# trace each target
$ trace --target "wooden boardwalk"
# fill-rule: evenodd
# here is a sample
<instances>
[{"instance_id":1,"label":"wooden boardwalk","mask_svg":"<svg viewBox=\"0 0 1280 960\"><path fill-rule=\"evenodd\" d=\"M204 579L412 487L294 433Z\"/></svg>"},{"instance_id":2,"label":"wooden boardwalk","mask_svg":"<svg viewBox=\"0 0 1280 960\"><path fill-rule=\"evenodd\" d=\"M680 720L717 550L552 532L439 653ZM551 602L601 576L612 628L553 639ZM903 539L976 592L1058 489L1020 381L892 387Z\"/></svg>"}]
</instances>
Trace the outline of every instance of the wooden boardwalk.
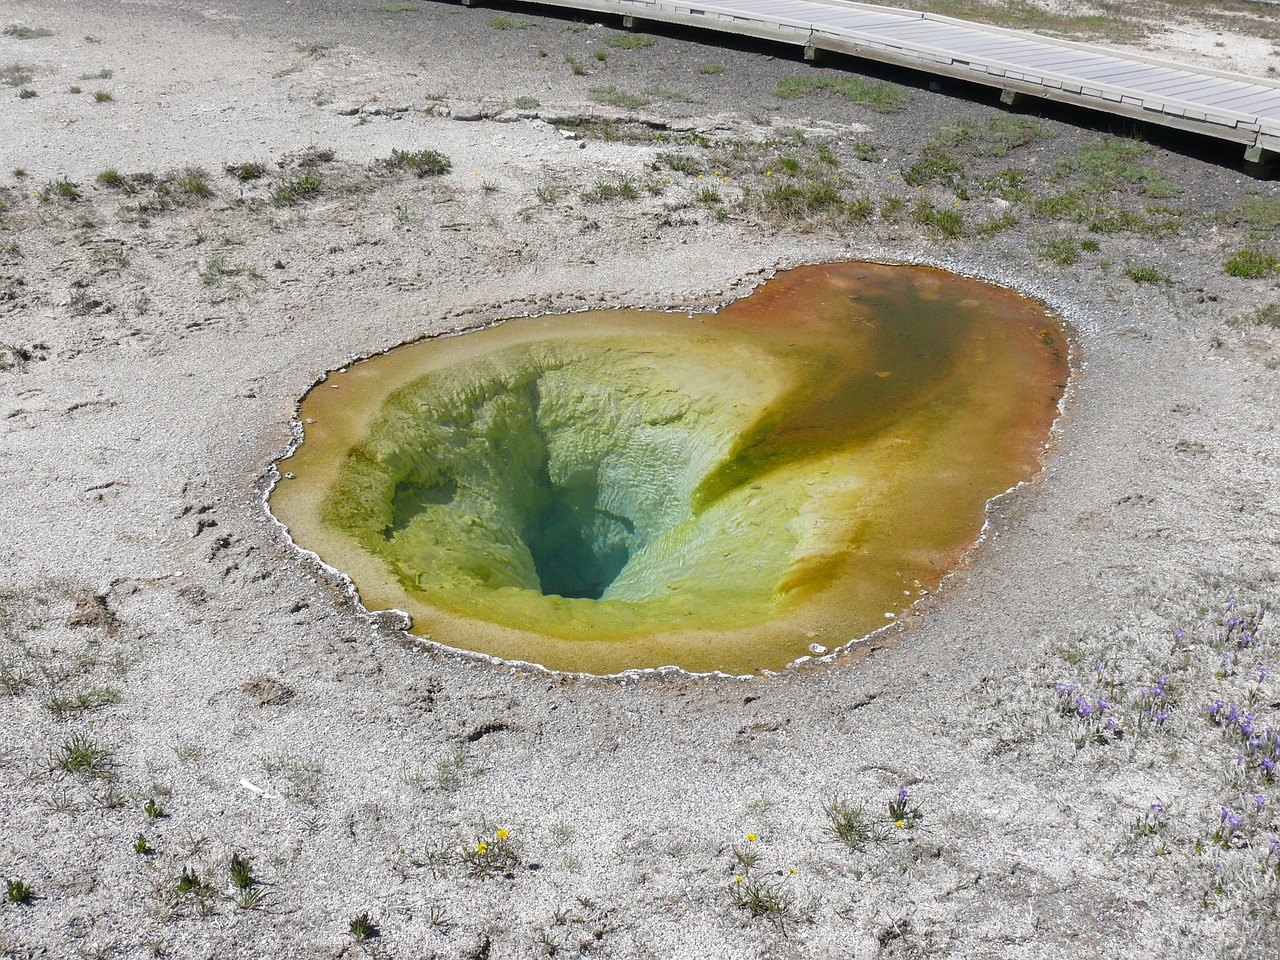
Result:
<instances>
[{"instance_id":1,"label":"wooden boardwalk","mask_svg":"<svg viewBox=\"0 0 1280 960\"><path fill-rule=\"evenodd\" d=\"M1000 88L1004 102L1011 103L1019 96L1041 97L1245 144L1247 160L1260 161L1280 156L1280 82L1202 68L925 13L837 0L717 0L707 3L678 0L536 0L537 4L621 15L628 27L637 21L656 21L803 45L807 60L826 50L866 58Z\"/></svg>"}]
</instances>

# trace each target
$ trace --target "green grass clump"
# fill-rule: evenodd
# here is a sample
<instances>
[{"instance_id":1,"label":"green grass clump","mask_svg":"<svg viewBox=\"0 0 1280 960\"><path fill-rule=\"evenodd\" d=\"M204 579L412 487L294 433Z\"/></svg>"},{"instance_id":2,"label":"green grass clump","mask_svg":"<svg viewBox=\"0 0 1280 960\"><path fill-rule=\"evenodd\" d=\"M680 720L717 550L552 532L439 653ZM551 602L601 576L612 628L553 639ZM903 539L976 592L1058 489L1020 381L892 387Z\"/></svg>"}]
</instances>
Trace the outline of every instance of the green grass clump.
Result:
<instances>
[{"instance_id":1,"label":"green grass clump","mask_svg":"<svg viewBox=\"0 0 1280 960\"><path fill-rule=\"evenodd\" d=\"M1276 272L1280 264L1274 254L1257 248L1242 248L1231 255L1223 263L1223 269L1230 276L1249 279L1260 278Z\"/></svg>"},{"instance_id":2,"label":"green grass clump","mask_svg":"<svg viewBox=\"0 0 1280 960\"><path fill-rule=\"evenodd\" d=\"M918 186L937 181L959 189L967 178L967 159L973 157L1004 157L1014 150L1053 136L1047 128L1032 119L1014 116L1000 116L981 124L974 121L946 122L938 126L932 139L922 149L921 158L904 172L903 177L910 184Z\"/></svg>"},{"instance_id":3,"label":"green grass clump","mask_svg":"<svg viewBox=\"0 0 1280 960\"><path fill-rule=\"evenodd\" d=\"M703 75L718 75L725 73L725 67L717 63L708 63L700 66L698 72Z\"/></svg>"},{"instance_id":4,"label":"green grass clump","mask_svg":"<svg viewBox=\"0 0 1280 960\"><path fill-rule=\"evenodd\" d=\"M95 741L85 733L77 732L71 734L53 750L50 756L50 765L52 769L89 779L110 779L114 772L115 763L113 750Z\"/></svg>"},{"instance_id":5,"label":"green grass clump","mask_svg":"<svg viewBox=\"0 0 1280 960\"><path fill-rule=\"evenodd\" d=\"M1246 223L1253 229L1260 232L1280 233L1280 197L1265 195L1253 195L1248 197L1236 208L1231 213L1236 220Z\"/></svg>"},{"instance_id":6,"label":"green grass clump","mask_svg":"<svg viewBox=\"0 0 1280 960\"><path fill-rule=\"evenodd\" d=\"M913 219L918 223L933 229L946 239L962 236L965 230L963 214L953 207L938 207L926 198L921 197L917 202L913 210Z\"/></svg>"},{"instance_id":7,"label":"green grass clump","mask_svg":"<svg viewBox=\"0 0 1280 960\"><path fill-rule=\"evenodd\" d=\"M106 91L97 91L92 95L95 102L100 103L111 102L113 98L112 94Z\"/></svg>"},{"instance_id":8,"label":"green grass clump","mask_svg":"<svg viewBox=\"0 0 1280 960\"><path fill-rule=\"evenodd\" d=\"M348 926L349 933L357 941L362 942L379 937L379 928L368 912L363 912L350 919Z\"/></svg>"},{"instance_id":9,"label":"green grass clump","mask_svg":"<svg viewBox=\"0 0 1280 960\"><path fill-rule=\"evenodd\" d=\"M8 878L6 882L6 898L8 902L15 904L25 904L30 902L34 895L34 890L31 885L18 878Z\"/></svg>"},{"instance_id":10,"label":"green grass clump","mask_svg":"<svg viewBox=\"0 0 1280 960\"><path fill-rule=\"evenodd\" d=\"M644 97L624 92L613 86L591 88L588 93L589 99L597 103L629 109L638 109L649 105L651 101Z\"/></svg>"},{"instance_id":11,"label":"green grass clump","mask_svg":"<svg viewBox=\"0 0 1280 960\"><path fill-rule=\"evenodd\" d=\"M125 189L129 185L126 177L113 168L110 168L98 173L95 179L100 185L117 189Z\"/></svg>"},{"instance_id":12,"label":"green grass clump","mask_svg":"<svg viewBox=\"0 0 1280 960\"><path fill-rule=\"evenodd\" d=\"M657 161L666 166L671 170L691 176L697 176L704 173L704 168L701 162L693 156L671 152L664 152L657 155Z\"/></svg>"},{"instance_id":13,"label":"green grass clump","mask_svg":"<svg viewBox=\"0 0 1280 960\"><path fill-rule=\"evenodd\" d=\"M1108 137L1099 144L1086 143L1055 166L1055 173L1060 176L1072 174L1083 176L1087 194L1103 195L1113 192L1124 184L1140 187L1145 194L1157 198L1165 198L1179 194L1182 190L1167 179L1161 170L1139 162L1152 152L1149 145L1133 139Z\"/></svg>"},{"instance_id":14,"label":"green grass clump","mask_svg":"<svg viewBox=\"0 0 1280 960\"><path fill-rule=\"evenodd\" d=\"M62 179L49 182L40 194L41 200L59 199L71 202L77 202L81 197L79 186L74 182L62 177Z\"/></svg>"},{"instance_id":15,"label":"green grass clump","mask_svg":"<svg viewBox=\"0 0 1280 960\"><path fill-rule=\"evenodd\" d=\"M434 150L404 151L393 149L391 156L377 162L377 165L389 170L405 170L413 172L418 178L442 175L451 171L451 162L448 157Z\"/></svg>"},{"instance_id":16,"label":"green grass clump","mask_svg":"<svg viewBox=\"0 0 1280 960\"><path fill-rule=\"evenodd\" d=\"M753 202L759 212L769 217L786 221L795 221L821 217L849 220L864 220L870 215L872 208L871 202L864 196L850 201L846 200L840 188L830 180L818 180L801 184L789 181L778 183L764 189Z\"/></svg>"},{"instance_id":17,"label":"green grass clump","mask_svg":"<svg viewBox=\"0 0 1280 960\"><path fill-rule=\"evenodd\" d=\"M28 99L38 97L38 92L33 89L27 88L23 88L18 95L19 99Z\"/></svg>"},{"instance_id":18,"label":"green grass clump","mask_svg":"<svg viewBox=\"0 0 1280 960\"><path fill-rule=\"evenodd\" d=\"M239 164L230 164L225 167L227 173L240 182L248 182L260 179L267 174L268 169L265 165L254 162Z\"/></svg>"},{"instance_id":19,"label":"green grass clump","mask_svg":"<svg viewBox=\"0 0 1280 960\"><path fill-rule=\"evenodd\" d=\"M1072 237L1060 237L1046 241L1037 248L1037 253L1047 259L1064 266L1076 264L1079 260L1081 248L1079 241Z\"/></svg>"},{"instance_id":20,"label":"green grass clump","mask_svg":"<svg viewBox=\"0 0 1280 960\"><path fill-rule=\"evenodd\" d=\"M310 173L294 178L288 179L279 184L273 192L273 202L278 206L291 206L315 197L321 192L321 182L319 177Z\"/></svg>"},{"instance_id":21,"label":"green grass clump","mask_svg":"<svg viewBox=\"0 0 1280 960\"><path fill-rule=\"evenodd\" d=\"M514 105L517 109L524 110L530 110L537 109L540 105L540 101L531 96L520 96L514 99Z\"/></svg>"},{"instance_id":22,"label":"green grass clump","mask_svg":"<svg viewBox=\"0 0 1280 960\"><path fill-rule=\"evenodd\" d=\"M1129 264L1125 270L1125 275L1135 283L1162 284L1170 282L1170 278L1152 266L1136 264Z\"/></svg>"},{"instance_id":23,"label":"green grass clump","mask_svg":"<svg viewBox=\"0 0 1280 960\"><path fill-rule=\"evenodd\" d=\"M824 90L844 96L855 104L865 106L878 113L891 113L903 111L911 100L911 95L904 89L884 83L869 81L856 77L839 76L835 77L783 77L778 79L775 94L780 99L798 99L820 90Z\"/></svg>"},{"instance_id":24,"label":"green grass clump","mask_svg":"<svg viewBox=\"0 0 1280 960\"><path fill-rule=\"evenodd\" d=\"M634 184L628 177L622 177L615 181L598 180L591 188L581 194L583 201L596 203L612 200L634 200L639 198L639 193Z\"/></svg>"},{"instance_id":25,"label":"green grass clump","mask_svg":"<svg viewBox=\"0 0 1280 960\"><path fill-rule=\"evenodd\" d=\"M34 27L18 24L9 24L3 28L3 34L8 37L19 40L28 40L53 36L55 31L42 27Z\"/></svg>"},{"instance_id":26,"label":"green grass clump","mask_svg":"<svg viewBox=\"0 0 1280 960\"><path fill-rule=\"evenodd\" d=\"M654 41L653 37L624 33L616 33L605 36L605 42L608 46L619 49L629 50L647 47L653 45Z\"/></svg>"},{"instance_id":27,"label":"green grass clump","mask_svg":"<svg viewBox=\"0 0 1280 960\"><path fill-rule=\"evenodd\" d=\"M198 167L186 167L171 175L169 181L173 190L185 197L195 199L206 199L212 196L212 189L208 181L208 172Z\"/></svg>"}]
</instances>

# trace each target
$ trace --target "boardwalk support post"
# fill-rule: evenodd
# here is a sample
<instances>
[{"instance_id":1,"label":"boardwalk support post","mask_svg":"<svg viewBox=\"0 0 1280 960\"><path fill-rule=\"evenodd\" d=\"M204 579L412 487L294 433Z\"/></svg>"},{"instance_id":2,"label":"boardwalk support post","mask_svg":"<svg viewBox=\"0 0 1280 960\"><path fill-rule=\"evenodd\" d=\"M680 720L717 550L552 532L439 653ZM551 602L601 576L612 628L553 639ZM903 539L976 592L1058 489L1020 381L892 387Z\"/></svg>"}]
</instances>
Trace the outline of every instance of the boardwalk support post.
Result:
<instances>
[{"instance_id":1,"label":"boardwalk support post","mask_svg":"<svg viewBox=\"0 0 1280 960\"><path fill-rule=\"evenodd\" d=\"M1260 134L1254 144L1246 148L1245 155L1245 160L1251 163L1264 163L1272 162L1280 156L1280 138L1273 138Z\"/></svg>"},{"instance_id":2,"label":"boardwalk support post","mask_svg":"<svg viewBox=\"0 0 1280 960\"><path fill-rule=\"evenodd\" d=\"M820 58L821 51L811 42L806 44L804 50L803 59L808 62L817 62Z\"/></svg>"},{"instance_id":3,"label":"boardwalk support post","mask_svg":"<svg viewBox=\"0 0 1280 960\"><path fill-rule=\"evenodd\" d=\"M633 16L629 15L624 15L622 20L624 28L631 29L635 27L635 21Z\"/></svg>"},{"instance_id":4,"label":"boardwalk support post","mask_svg":"<svg viewBox=\"0 0 1280 960\"><path fill-rule=\"evenodd\" d=\"M1028 95L1011 89L1006 88L1002 90L999 98L1001 103L1007 106L1015 108L1026 106L1032 98Z\"/></svg>"}]
</instances>

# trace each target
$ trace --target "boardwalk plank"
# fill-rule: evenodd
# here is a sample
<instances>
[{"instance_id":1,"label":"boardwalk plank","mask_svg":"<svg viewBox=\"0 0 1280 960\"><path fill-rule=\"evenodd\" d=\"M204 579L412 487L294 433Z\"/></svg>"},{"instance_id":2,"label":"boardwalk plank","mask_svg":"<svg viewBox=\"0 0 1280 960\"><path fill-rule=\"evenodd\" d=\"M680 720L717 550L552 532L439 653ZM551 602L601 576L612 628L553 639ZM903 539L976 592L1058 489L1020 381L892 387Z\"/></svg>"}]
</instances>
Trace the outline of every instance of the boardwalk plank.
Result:
<instances>
[{"instance_id":1,"label":"boardwalk plank","mask_svg":"<svg viewBox=\"0 0 1280 960\"><path fill-rule=\"evenodd\" d=\"M592 0L592 9L577 6L574 0L541 0L556 6L593 13L602 8L654 21L686 19L693 15L707 28L729 33L771 34L789 43L833 44L836 49L858 49L863 56L899 63L915 62L917 68L997 86L1009 82L1022 91L1038 87L1055 98L1132 117L1139 110L1148 119L1250 144L1258 130L1280 137L1280 84L1255 78L986 26L934 15L839 0L717 0L704 6L686 2L655 3L642 0Z\"/></svg>"}]
</instances>

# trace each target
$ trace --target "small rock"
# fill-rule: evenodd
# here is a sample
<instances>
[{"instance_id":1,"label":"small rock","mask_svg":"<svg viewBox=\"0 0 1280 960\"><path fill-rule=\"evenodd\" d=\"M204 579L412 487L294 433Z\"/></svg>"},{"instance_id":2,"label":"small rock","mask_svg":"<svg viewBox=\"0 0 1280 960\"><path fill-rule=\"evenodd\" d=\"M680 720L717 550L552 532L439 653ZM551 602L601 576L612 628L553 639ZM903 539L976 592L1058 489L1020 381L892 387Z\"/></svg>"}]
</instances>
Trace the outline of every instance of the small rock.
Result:
<instances>
[{"instance_id":1,"label":"small rock","mask_svg":"<svg viewBox=\"0 0 1280 960\"><path fill-rule=\"evenodd\" d=\"M459 103L451 107L451 116L453 120L470 122L482 120L483 113L480 103L467 102L465 103Z\"/></svg>"},{"instance_id":2,"label":"small rock","mask_svg":"<svg viewBox=\"0 0 1280 960\"><path fill-rule=\"evenodd\" d=\"M339 116L355 116L359 114L363 108L363 104L341 104L334 107L335 113Z\"/></svg>"}]
</instances>

